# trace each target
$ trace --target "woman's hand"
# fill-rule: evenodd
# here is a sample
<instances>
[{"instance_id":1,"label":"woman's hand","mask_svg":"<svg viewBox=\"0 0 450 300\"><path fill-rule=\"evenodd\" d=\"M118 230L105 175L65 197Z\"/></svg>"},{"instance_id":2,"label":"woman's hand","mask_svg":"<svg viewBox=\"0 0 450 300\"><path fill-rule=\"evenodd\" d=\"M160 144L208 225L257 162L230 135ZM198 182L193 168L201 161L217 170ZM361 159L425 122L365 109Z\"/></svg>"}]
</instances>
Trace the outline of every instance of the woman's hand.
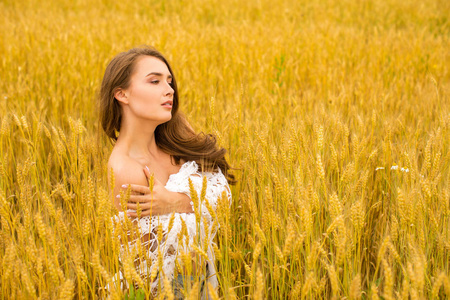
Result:
<instances>
[{"instance_id":1,"label":"woman's hand","mask_svg":"<svg viewBox=\"0 0 450 300\"><path fill-rule=\"evenodd\" d=\"M137 185L131 184L121 186L125 189L131 188L131 194L127 205L127 209L137 210L137 204L138 202L141 210L141 217L153 215L169 214L173 212L182 213L188 213L193 212L190 203L190 199L187 195L180 193L168 191L160 181L154 178L154 182L153 191L151 192L148 186ZM152 177L148 169L144 167L144 172L147 178ZM138 216L137 212L127 212L127 215L131 217L136 217ZM133 193L141 193L137 195Z\"/></svg>"}]
</instances>

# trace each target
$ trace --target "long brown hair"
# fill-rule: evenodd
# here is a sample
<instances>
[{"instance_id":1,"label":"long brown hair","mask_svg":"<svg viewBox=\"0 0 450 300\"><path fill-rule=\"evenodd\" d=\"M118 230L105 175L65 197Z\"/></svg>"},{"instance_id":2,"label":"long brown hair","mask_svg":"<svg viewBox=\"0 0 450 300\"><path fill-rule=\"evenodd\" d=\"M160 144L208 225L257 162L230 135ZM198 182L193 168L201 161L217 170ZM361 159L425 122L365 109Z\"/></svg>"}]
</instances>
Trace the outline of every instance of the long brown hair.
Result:
<instances>
[{"instance_id":1,"label":"long brown hair","mask_svg":"<svg viewBox=\"0 0 450 300\"><path fill-rule=\"evenodd\" d=\"M132 75L138 58L144 55L154 57L165 63L172 76L172 81L171 85L174 91L171 120L158 126L155 130L155 139L158 147L172 156L178 165L181 159L185 161L196 161L199 166L202 170L211 171L215 170L219 167L226 177L229 183L232 184L236 183L234 175L229 172L230 167L224 156L227 151L223 148L219 148L217 144L216 139L213 135L201 133L197 134L191 129L183 115L178 112L179 104L177 85L174 74L169 64L160 52L153 48L149 47L139 47L119 54L113 58L106 68L100 90L99 101L100 121L103 129L113 143L117 140L116 132L120 132L120 128L122 119L122 110L118 102L113 95L118 88L126 89L129 87L131 75Z\"/></svg>"}]
</instances>

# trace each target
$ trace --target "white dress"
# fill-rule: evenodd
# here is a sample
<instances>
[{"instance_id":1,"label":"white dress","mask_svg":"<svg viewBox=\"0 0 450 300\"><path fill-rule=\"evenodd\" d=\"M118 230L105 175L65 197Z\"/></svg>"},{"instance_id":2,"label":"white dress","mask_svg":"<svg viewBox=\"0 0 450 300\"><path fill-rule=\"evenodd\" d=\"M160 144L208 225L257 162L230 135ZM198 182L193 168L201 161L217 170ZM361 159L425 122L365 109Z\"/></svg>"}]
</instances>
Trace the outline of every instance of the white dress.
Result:
<instances>
[{"instance_id":1,"label":"white dress","mask_svg":"<svg viewBox=\"0 0 450 300\"><path fill-rule=\"evenodd\" d=\"M193 250L192 245L198 244L197 225L195 213L175 213L172 228L168 231L170 221L172 214L142 217L133 221L139 225L141 238L147 234L149 238L145 244L148 257L151 258L151 262L145 262L140 264L139 271L141 277L146 278L150 278L150 274L153 268L158 268L158 251L161 251L163 255L163 274L172 282L176 261L180 258L176 257L183 252L188 253ZM200 201L203 182L203 177L207 178L207 185L205 199L199 207L200 221L200 239L204 239L208 236L209 245L207 245L208 267L207 281L215 288L218 286L214 260L213 239L219 226L218 222L210 213L206 204L208 200L210 205L209 209L216 210L217 204L224 191L231 205L231 192L227 180L219 168L217 172L200 172L196 161L188 161L182 165L178 173L170 175L165 187L168 191L184 193L190 197L189 177L191 181ZM182 229L182 220L184 221L188 237L179 243L179 234ZM158 224L162 225L163 236L161 244L159 246L157 236ZM159 275L156 280L152 283L152 292L155 296L158 286L158 281L161 282ZM119 215L114 217L117 223L124 220L124 212L119 212ZM122 274L116 274L115 281L123 278ZM194 203L190 201L194 211L195 211ZM135 240L129 243L132 248ZM194 244L194 236L197 242Z\"/></svg>"}]
</instances>

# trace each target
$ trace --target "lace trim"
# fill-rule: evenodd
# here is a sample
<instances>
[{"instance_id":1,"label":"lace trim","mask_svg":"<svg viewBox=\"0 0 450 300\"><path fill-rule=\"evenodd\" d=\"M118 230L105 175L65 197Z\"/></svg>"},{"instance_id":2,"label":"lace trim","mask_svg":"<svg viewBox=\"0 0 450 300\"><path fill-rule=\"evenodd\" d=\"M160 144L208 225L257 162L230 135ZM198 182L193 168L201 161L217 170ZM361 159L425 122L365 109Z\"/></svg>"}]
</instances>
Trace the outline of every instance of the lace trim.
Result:
<instances>
[{"instance_id":1,"label":"lace trim","mask_svg":"<svg viewBox=\"0 0 450 300\"><path fill-rule=\"evenodd\" d=\"M171 214L165 215L144 217L140 219L136 219L131 221L139 226L141 239L147 235L148 239L144 244L147 249L147 254L151 258L150 271L155 267L158 256L158 249L161 249L163 256L163 272L171 281L173 278L174 268L178 253L191 251L193 240L197 233L197 225L195 213L175 213L173 225L170 231L168 230ZM168 181L165 186L168 191L184 193L190 197L189 178L191 179L195 190L200 197L204 175L207 179L206 198L214 211L216 210L218 201L222 195L224 190L230 203L232 201L230 188L226 179L220 169L216 172L199 172L197 163L194 161L188 161L182 165L178 173L170 175ZM200 207L200 235L203 240L207 235L210 241L212 241L217 231L219 224L213 218L209 212L205 202ZM207 253L208 257L209 270L211 274L215 274L214 259L212 242L210 242ZM188 240L184 240L180 245L182 249L178 249L179 245L178 236L183 227L183 222L187 232ZM145 278L150 276L147 269L147 262L145 262L145 266L139 269L140 275ZM163 231L163 238L160 244L158 243L157 232L160 223ZM115 220L118 222L124 221L124 212L119 212L119 216L115 216ZM217 286L217 277L214 275L208 279L213 286ZM134 247L137 240L129 242L130 248ZM158 279L151 287L156 292ZM194 212L195 212L194 202L190 201Z\"/></svg>"}]
</instances>

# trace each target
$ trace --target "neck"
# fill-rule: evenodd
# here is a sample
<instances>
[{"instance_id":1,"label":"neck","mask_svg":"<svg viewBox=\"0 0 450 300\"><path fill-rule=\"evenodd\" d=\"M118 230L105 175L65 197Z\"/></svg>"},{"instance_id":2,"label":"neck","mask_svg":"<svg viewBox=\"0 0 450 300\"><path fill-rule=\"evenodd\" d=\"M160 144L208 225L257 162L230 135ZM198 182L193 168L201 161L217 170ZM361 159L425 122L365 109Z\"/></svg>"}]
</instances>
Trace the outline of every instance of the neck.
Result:
<instances>
[{"instance_id":1,"label":"neck","mask_svg":"<svg viewBox=\"0 0 450 300\"><path fill-rule=\"evenodd\" d=\"M130 157L138 159L150 159L157 158L160 151L156 145L155 134L155 129L159 124L146 120L130 119L123 118L121 125L120 133L116 143L116 145L122 148Z\"/></svg>"}]
</instances>

